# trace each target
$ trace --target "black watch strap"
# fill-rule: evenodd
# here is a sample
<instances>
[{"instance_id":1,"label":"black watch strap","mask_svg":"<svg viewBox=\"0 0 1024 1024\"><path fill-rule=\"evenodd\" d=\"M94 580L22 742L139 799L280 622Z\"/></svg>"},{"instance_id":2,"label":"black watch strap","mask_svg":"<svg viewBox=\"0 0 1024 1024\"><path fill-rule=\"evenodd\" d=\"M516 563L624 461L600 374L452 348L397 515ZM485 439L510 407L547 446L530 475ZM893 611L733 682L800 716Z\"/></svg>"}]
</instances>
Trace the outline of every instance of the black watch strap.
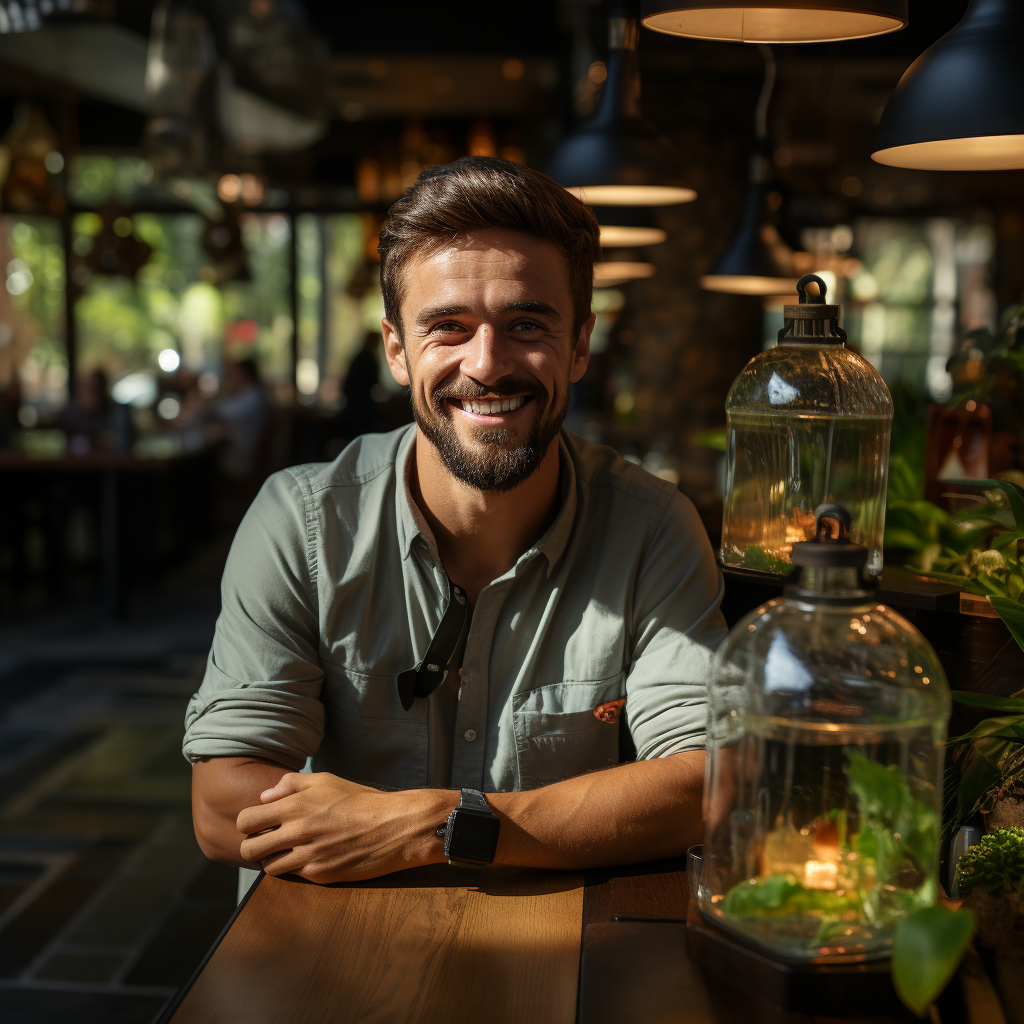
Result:
<instances>
[{"instance_id":1,"label":"black watch strap","mask_svg":"<svg viewBox=\"0 0 1024 1024\"><path fill-rule=\"evenodd\" d=\"M482 793L473 789L463 788L461 791L461 797L458 807L472 810L487 814L496 817L488 805Z\"/></svg>"}]
</instances>

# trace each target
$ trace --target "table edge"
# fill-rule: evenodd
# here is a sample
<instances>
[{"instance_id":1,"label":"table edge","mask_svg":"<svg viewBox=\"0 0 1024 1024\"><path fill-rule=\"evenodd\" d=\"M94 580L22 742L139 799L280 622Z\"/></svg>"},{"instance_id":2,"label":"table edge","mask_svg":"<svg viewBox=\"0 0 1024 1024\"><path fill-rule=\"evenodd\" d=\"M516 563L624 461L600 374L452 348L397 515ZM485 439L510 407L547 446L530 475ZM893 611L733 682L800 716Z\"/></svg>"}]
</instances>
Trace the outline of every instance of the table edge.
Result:
<instances>
[{"instance_id":1,"label":"table edge","mask_svg":"<svg viewBox=\"0 0 1024 1024\"><path fill-rule=\"evenodd\" d=\"M207 965L266 874L261 870L258 875L237 905L217 937L190 976L179 988L152 1024L168 1024Z\"/></svg>"}]
</instances>

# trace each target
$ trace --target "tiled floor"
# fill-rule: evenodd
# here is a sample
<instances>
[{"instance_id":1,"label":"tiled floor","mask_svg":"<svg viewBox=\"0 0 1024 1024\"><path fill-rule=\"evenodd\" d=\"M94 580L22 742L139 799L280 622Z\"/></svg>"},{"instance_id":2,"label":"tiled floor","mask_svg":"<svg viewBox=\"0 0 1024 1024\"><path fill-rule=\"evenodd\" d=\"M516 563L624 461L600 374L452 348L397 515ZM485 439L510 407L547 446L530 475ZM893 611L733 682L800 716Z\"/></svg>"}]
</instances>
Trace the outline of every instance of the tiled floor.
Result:
<instances>
[{"instance_id":1,"label":"tiled floor","mask_svg":"<svg viewBox=\"0 0 1024 1024\"><path fill-rule=\"evenodd\" d=\"M0 628L0 1018L7 1024L148 1024L197 965L234 909L236 872L205 860L193 837L189 804L189 767L180 754L183 709L199 682L216 612L216 558L186 579L137 596L129 625L111 625L89 607Z\"/></svg>"}]
</instances>

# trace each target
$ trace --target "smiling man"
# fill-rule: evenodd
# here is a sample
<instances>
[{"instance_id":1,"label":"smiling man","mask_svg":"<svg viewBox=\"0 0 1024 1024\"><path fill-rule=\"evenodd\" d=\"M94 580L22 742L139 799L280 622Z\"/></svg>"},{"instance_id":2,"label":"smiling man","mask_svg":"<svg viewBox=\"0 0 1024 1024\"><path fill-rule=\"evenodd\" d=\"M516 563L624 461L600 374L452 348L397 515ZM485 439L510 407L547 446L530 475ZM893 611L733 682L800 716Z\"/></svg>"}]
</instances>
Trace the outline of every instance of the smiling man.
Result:
<instances>
[{"instance_id":1,"label":"smiling man","mask_svg":"<svg viewBox=\"0 0 1024 1024\"><path fill-rule=\"evenodd\" d=\"M410 389L415 426L355 440L332 464L294 467L270 478L239 528L224 575L222 610L202 687L189 705L184 752L193 764L193 812L199 844L213 859L324 882L371 877L403 868L441 862L577 868L679 855L700 833L706 681L712 653L722 637L721 577L693 506L668 483L562 429L572 383L584 376L589 356L593 262L599 255L597 223L588 208L543 174L496 159L469 158L425 171L390 211L380 239L385 347L393 376ZM619 764L621 727L628 730L637 759Z\"/></svg>"}]
</instances>

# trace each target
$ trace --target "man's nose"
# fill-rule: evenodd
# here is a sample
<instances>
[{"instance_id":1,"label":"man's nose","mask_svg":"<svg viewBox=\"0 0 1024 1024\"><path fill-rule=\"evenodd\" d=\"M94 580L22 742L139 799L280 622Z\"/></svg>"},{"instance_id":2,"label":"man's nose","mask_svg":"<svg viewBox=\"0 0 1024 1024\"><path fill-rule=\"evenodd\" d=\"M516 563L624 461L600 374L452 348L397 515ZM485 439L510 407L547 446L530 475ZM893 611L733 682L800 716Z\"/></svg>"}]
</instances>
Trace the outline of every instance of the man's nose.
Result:
<instances>
[{"instance_id":1,"label":"man's nose","mask_svg":"<svg viewBox=\"0 0 1024 1024\"><path fill-rule=\"evenodd\" d=\"M466 344L461 365L461 373L485 385L492 384L513 372L515 367L511 343L489 325L481 325L470 340Z\"/></svg>"}]
</instances>

